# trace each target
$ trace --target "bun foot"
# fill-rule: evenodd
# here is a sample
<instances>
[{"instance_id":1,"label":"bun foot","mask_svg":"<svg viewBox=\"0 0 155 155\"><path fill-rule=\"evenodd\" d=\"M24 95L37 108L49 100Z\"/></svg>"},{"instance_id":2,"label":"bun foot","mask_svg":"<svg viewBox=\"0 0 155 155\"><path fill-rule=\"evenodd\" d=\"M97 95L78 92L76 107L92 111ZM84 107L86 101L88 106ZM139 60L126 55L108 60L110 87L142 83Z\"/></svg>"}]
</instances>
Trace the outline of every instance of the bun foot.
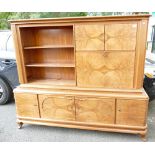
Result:
<instances>
[{"instance_id":1,"label":"bun foot","mask_svg":"<svg viewBox=\"0 0 155 155\"><path fill-rule=\"evenodd\" d=\"M18 125L18 129L21 129L23 125L23 123L21 122L17 122Z\"/></svg>"},{"instance_id":2,"label":"bun foot","mask_svg":"<svg viewBox=\"0 0 155 155\"><path fill-rule=\"evenodd\" d=\"M145 142L147 141L147 137L146 134L140 134L141 139Z\"/></svg>"}]
</instances>

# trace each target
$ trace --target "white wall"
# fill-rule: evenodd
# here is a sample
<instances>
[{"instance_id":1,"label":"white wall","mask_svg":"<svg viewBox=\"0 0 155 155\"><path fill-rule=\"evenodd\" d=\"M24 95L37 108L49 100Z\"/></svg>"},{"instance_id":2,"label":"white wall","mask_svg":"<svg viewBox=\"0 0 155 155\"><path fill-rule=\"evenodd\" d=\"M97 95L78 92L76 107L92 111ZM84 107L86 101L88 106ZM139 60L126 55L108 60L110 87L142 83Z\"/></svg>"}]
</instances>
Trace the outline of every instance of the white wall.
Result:
<instances>
[{"instance_id":1,"label":"white wall","mask_svg":"<svg viewBox=\"0 0 155 155\"><path fill-rule=\"evenodd\" d=\"M152 30L152 26L155 25L155 17L150 17L149 21L148 30L148 39L146 40L151 41L151 36Z\"/></svg>"},{"instance_id":2,"label":"white wall","mask_svg":"<svg viewBox=\"0 0 155 155\"><path fill-rule=\"evenodd\" d=\"M155 61L155 53L151 53L152 45L151 39L152 31L152 26L155 25L155 16L151 17L150 17L149 21L148 30L148 37L147 35L148 46L146 54L146 57L150 59Z\"/></svg>"}]
</instances>

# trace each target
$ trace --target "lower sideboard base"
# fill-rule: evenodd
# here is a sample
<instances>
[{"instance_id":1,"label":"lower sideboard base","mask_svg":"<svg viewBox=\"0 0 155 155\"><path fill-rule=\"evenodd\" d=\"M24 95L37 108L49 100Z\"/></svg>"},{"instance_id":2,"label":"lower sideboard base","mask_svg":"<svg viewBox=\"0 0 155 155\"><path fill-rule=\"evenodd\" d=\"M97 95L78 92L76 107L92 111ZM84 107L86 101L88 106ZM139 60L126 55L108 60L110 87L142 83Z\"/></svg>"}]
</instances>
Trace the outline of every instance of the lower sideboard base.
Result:
<instances>
[{"instance_id":1,"label":"lower sideboard base","mask_svg":"<svg viewBox=\"0 0 155 155\"><path fill-rule=\"evenodd\" d=\"M106 125L101 125L85 124L81 122L65 122L49 120L29 118L17 118L17 120L18 128L21 129L24 123L25 124L43 125L57 127L74 128L78 129L93 130L99 131L114 132L124 133L139 134L142 140L145 141L148 139L146 137L147 133L147 125L145 126L140 127L136 126L132 126L118 125L114 125L110 124Z\"/></svg>"}]
</instances>

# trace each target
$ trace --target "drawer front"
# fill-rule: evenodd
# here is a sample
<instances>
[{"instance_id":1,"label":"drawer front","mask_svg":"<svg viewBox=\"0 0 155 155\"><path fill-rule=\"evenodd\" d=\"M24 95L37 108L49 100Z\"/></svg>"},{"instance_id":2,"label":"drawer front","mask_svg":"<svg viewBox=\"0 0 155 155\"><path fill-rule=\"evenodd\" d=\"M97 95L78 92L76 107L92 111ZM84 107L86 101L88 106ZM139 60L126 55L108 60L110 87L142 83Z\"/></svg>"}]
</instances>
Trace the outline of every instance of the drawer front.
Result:
<instances>
[{"instance_id":1,"label":"drawer front","mask_svg":"<svg viewBox=\"0 0 155 155\"><path fill-rule=\"evenodd\" d=\"M74 97L59 96L47 95L39 95L39 104L40 108L41 118L51 119L62 120L69 120L74 121L75 119L75 112Z\"/></svg>"},{"instance_id":2,"label":"drawer front","mask_svg":"<svg viewBox=\"0 0 155 155\"><path fill-rule=\"evenodd\" d=\"M77 51L76 54L76 64L77 70L76 68L77 74L77 86L84 87L95 87L114 88L133 88L134 72L134 61L135 53L133 52L113 52L93 51Z\"/></svg>"},{"instance_id":3,"label":"drawer front","mask_svg":"<svg viewBox=\"0 0 155 155\"><path fill-rule=\"evenodd\" d=\"M105 50L135 50L136 46L136 41L137 27L137 23L124 23L120 24L118 23L114 24L114 23L112 24L106 24L105 27Z\"/></svg>"},{"instance_id":4,"label":"drawer front","mask_svg":"<svg viewBox=\"0 0 155 155\"><path fill-rule=\"evenodd\" d=\"M145 100L141 100L125 99L119 99L117 100L116 115L116 124L126 125L137 126L144 126L146 123L146 118L148 102Z\"/></svg>"},{"instance_id":5,"label":"drawer front","mask_svg":"<svg viewBox=\"0 0 155 155\"><path fill-rule=\"evenodd\" d=\"M75 97L76 113L76 121L83 122L101 123L110 124L114 124L115 116L115 99L105 98L91 98L77 97L76 99Z\"/></svg>"},{"instance_id":6,"label":"drawer front","mask_svg":"<svg viewBox=\"0 0 155 155\"><path fill-rule=\"evenodd\" d=\"M14 96L15 96L16 108L17 115L23 117L32 117L37 118L41 117L39 115L39 109L38 104L37 95L33 94L19 93L15 93Z\"/></svg>"},{"instance_id":7,"label":"drawer front","mask_svg":"<svg viewBox=\"0 0 155 155\"><path fill-rule=\"evenodd\" d=\"M104 50L104 25L102 24L89 24L84 25L75 25L75 34L76 46L76 50Z\"/></svg>"}]
</instances>

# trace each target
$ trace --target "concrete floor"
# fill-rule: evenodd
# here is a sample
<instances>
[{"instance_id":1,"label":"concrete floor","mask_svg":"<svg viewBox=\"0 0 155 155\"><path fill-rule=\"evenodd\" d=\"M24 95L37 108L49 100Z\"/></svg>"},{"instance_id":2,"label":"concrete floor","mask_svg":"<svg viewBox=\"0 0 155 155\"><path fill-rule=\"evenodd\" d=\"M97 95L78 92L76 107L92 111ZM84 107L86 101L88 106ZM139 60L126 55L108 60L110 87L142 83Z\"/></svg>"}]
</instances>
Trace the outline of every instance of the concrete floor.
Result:
<instances>
[{"instance_id":1,"label":"concrete floor","mask_svg":"<svg viewBox=\"0 0 155 155\"><path fill-rule=\"evenodd\" d=\"M21 130L18 129L16 124L15 109L15 104L13 103L9 103L9 104L1 106L0 107L0 141L3 142L33 142L141 142L141 140L138 135L127 134L115 133L104 132L94 131L90 131L74 129L70 129L53 127L44 126L30 125L25 124ZM149 104L148 129L148 141L153 142L151 141L155 141L155 101L153 101Z\"/></svg>"}]
</instances>

